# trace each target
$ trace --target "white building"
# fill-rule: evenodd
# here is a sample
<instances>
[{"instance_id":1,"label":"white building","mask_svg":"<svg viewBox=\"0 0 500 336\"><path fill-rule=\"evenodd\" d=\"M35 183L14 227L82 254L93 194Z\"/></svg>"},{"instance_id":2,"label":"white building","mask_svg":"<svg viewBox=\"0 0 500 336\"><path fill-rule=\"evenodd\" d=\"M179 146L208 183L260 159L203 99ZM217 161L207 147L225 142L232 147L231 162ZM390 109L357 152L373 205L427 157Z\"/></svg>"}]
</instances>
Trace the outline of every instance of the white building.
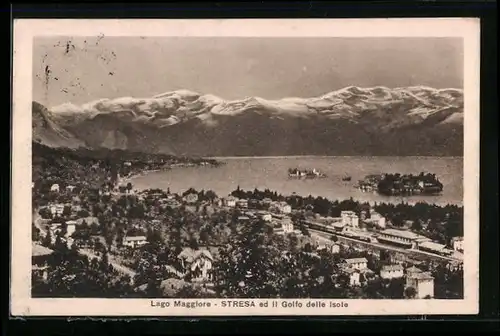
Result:
<instances>
[{"instance_id":1,"label":"white building","mask_svg":"<svg viewBox=\"0 0 500 336\"><path fill-rule=\"evenodd\" d=\"M287 214L291 213L291 206L285 202L280 202L279 205L279 211L282 213Z\"/></svg>"},{"instance_id":2,"label":"white building","mask_svg":"<svg viewBox=\"0 0 500 336\"><path fill-rule=\"evenodd\" d=\"M426 272L422 272L418 273L412 273L411 275L407 275L405 288L412 287L416 290L416 299L423 299L428 297L431 298L434 296L434 277L430 273Z\"/></svg>"},{"instance_id":3,"label":"white building","mask_svg":"<svg viewBox=\"0 0 500 336\"><path fill-rule=\"evenodd\" d=\"M236 205L240 208L247 209L248 207L248 200L244 199L239 199L236 203Z\"/></svg>"},{"instance_id":4,"label":"white building","mask_svg":"<svg viewBox=\"0 0 500 336\"><path fill-rule=\"evenodd\" d=\"M66 185L66 191L70 192L74 192L73 191L76 187L72 185L68 185L67 187Z\"/></svg>"},{"instance_id":5,"label":"white building","mask_svg":"<svg viewBox=\"0 0 500 336\"><path fill-rule=\"evenodd\" d=\"M341 211L341 216L342 222L344 225L345 226L350 226L356 228L360 227L359 226L359 217L352 211Z\"/></svg>"},{"instance_id":6,"label":"white building","mask_svg":"<svg viewBox=\"0 0 500 336\"><path fill-rule=\"evenodd\" d=\"M345 259L345 261L346 265L350 267L361 271L367 269L367 259L363 257L364 258L357 258Z\"/></svg>"},{"instance_id":7,"label":"white building","mask_svg":"<svg viewBox=\"0 0 500 336\"><path fill-rule=\"evenodd\" d=\"M370 217L367 221L380 228L384 229L386 226L386 218L381 215L378 213L373 211L372 213L371 211Z\"/></svg>"},{"instance_id":8,"label":"white building","mask_svg":"<svg viewBox=\"0 0 500 336\"><path fill-rule=\"evenodd\" d=\"M285 234L292 233L294 230L294 226L291 220L290 219L286 219L282 221L282 228Z\"/></svg>"},{"instance_id":9,"label":"white building","mask_svg":"<svg viewBox=\"0 0 500 336\"><path fill-rule=\"evenodd\" d=\"M60 189L59 184L53 184L50 189L51 192L59 192Z\"/></svg>"},{"instance_id":10,"label":"white building","mask_svg":"<svg viewBox=\"0 0 500 336\"><path fill-rule=\"evenodd\" d=\"M260 218L264 221L269 222L272 220L272 215L269 213L264 212L260 212L259 214Z\"/></svg>"},{"instance_id":11,"label":"white building","mask_svg":"<svg viewBox=\"0 0 500 336\"><path fill-rule=\"evenodd\" d=\"M224 204L228 207L234 207L236 206L237 198L236 198L232 196L228 196L228 197L224 199Z\"/></svg>"},{"instance_id":12,"label":"white building","mask_svg":"<svg viewBox=\"0 0 500 336\"><path fill-rule=\"evenodd\" d=\"M50 206L50 211L52 215L53 216L61 216L64 210L65 205L63 204L54 204Z\"/></svg>"},{"instance_id":13,"label":"white building","mask_svg":"<svg viewBox=\"0 0 500 336\"><path fill-rule=\"evenodd\" d=\"M183 197L184 201L188 203L189 204L193 204L197 202L198 200L198 194L196 193L189 193Z\"/></svg>"},{"instance_id":14,"label":"white building","mask_svg":"<svg viewBox=\"0 0 500 336\"><path fill-rule=\"evenodd\" d=\"M360 284L360 272L358 269L352 268L348 268L344 271L348 274L349 278L349 282L351 286L359 286Z\"/></svg>"},{"instance_id":15,"label":"white building","mask_svg":"<svg viewBox=\"0 0 500 336\"><path fill-rule=\"evenodd\" d=\"M128 247L135 248L146 244L147 242L147 238L144 236L127 236L123 238L123 245Z\"/></svg>"},{"instance_id":16,"label":"white building","mask_svg":"<svg viewBox=\"0 0 500 336\"><path fill-rule=\"evenodd\" d=\"M329 244L325 245L323 244L319 244L316 249L319 250L326 250L334 254L338 254L340 251L340 245L336 244Z\"/></svg>"},{"instance_id":17,"label":"white building","mask_svg":"<svg viewBox=\"0 0 500 336\"><path fill-rule=\"evenodd\" d=\"M418 246L419 250L420 250L432 253L441 254L448 254L453 251L451 251L446 248L446 245L441 244L430 241L423 241L425 242L421 242Z\"/></svg>"},{"instance_id":18,"label":"white building","mask_svg":"<svg viewBox=\"0 0 500 336\"><path fill-rule=\"evenodd\" d=\"M452 240L451 244L452 246L455 251L458 251L463 253L464 250L463 245L463 237L453 237Z\"/></svg>"},{"instance_id":19,"label":"white building","mask_svg":"<svg viewBox=\"0 0 500 336\"><path fill-rule=\"evenodd\" d=\"M71 220L66 222L66 235L67 237L71 237L76 230L76 225L77 227L78 223L79 222Z\"/></svg>"},{"instance_id":20,"label":"white building","mask_svg":"<svg viewBox=\"0 0 500 336\"><path fill-rule=\"evenodd\" d=\"M382 243L389 243L387 244L402 246L406 248L410 248L415 249L421 243L426 241L430 241L430 239L409 231L393 229L386 229L379 232L377 236L377 240Z\"/></svg>"},{"instance_id":21,"label":"white building","mask_svg":"<svg viewBox=\"0 0 500 336\"><path fill-rule=\"evenodd\" d=\"M380 277L384 279L388 279L401 278L404 276L404 270L402 266L398 264L399 265L386 265L381 268L380 273Z\"/></svg>"}]
</instances>

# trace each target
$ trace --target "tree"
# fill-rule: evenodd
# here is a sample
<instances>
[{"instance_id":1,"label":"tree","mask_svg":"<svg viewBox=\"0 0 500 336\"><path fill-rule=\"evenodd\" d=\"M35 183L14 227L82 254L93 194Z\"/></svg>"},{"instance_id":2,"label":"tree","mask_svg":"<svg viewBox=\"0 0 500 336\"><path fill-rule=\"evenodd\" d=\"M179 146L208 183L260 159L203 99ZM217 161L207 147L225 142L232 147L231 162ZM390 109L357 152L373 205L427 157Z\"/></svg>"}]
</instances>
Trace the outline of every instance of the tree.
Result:
<instances>
[{"instance_id":1,"label":"tree","mask_svg":"<svg viewBox=\"0 0 500 336\"><path fill-rule=\"evenodd\" d=\"M191 238L189 243L189 247L194 250L198 250L199 249L199 245L198 242L195 238Z\"/></svg>"},{"instance_id":2,"label":"tree","mask_svg":"<svg viewBox=\"0 0 500 336\"><path fill-rule=\"evenodd\" d=\"M62 215L65 218L69 218L67 217L71 216L71 206L67 205L65 205L63 210Z\"/></svg>"},{"instance_id":3,"label":"tree","mask_svg":"<svg viewBox=\"0 0 500 336\"><path fill-rule=\"evenodd\" d=\"M416 289L413 287L407 287L405 290L405 297L411 299L415 298L417 293Z\"/></svg>"},{"instance_id":4,"label":"tree","mask_svg":"<svg viewBox=\"0 0 500 336\"><path fill-rule=\"evenodd\" d=\"M51 247L52 245L52 235L50 229L45 236L42 241L42 245L46 247Z\"/></svg>"},{"instance_id":5,"label":"tree","mask_svg":"<svg viewBox=\"0 0 500 336\"><path fill-rule=\"evenodd\" d=\"M39 241L40 237L41 237L40 233L40 229L35 226L33 222L32 225L32 241Z\"/></svg>"}]
</instances>

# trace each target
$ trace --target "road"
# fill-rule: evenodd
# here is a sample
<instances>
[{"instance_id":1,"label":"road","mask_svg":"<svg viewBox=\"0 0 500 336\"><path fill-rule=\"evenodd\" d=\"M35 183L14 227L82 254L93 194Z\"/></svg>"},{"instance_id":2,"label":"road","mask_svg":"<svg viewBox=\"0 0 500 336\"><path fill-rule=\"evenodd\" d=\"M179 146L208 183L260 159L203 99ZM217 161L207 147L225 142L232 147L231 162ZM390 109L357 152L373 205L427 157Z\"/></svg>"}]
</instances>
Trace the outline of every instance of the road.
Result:
<instances>
[{"instance_id":1,"label":"road","mask_svg":"<svg viewBox=\"0 0 500 336\"><path fill-rule=\"evenodd\" d=\"M411 249L406 249L400 248L378 243L372 243L360 241L359 240L337 235L338 240L342 242L351 243L355 243L375 248L401 253L408 254L419 254L430 258L451 261L461 261L460 259L443 256L438 255L419 250ZM331 242L330 238L332 234L308 228L309 232L316 237L320 238L324 240L324 242Z\"/></svg>"},{"instance_id":2,"label":"road","mask_svg":"<svg viewBox=\"0 0 500 336\"><path fill-rule=\"evenodd\" d=\"M109 262L113 267L115 269L119 272L125 275L127 275L131 277L131 281L133 282L134 276L135 278L136 273L135 271L113 260L113 257L108 255L108 258ZM92 251L88 249L79 248L79 253L86 256L90 258L96 258L100 261L102 257L97 255Z\"/></svg>"}]
</instances>

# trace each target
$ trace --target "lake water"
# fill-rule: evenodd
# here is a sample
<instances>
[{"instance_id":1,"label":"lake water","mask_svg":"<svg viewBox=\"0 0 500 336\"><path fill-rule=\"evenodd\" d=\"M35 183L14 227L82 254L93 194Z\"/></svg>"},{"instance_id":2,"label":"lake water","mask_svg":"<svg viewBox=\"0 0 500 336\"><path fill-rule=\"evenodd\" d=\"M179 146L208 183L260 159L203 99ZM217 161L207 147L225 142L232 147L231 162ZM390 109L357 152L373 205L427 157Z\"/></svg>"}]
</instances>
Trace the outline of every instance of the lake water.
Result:
<instances>
[{"instance_id":1,"label":"lake water","mask_svg":"<svg viewBox=\"0 0 500 336\"><path fill-rule=\"evenodd\" d=\"M411 203L419 201L440 204L448 203L462 205L463 201L463 158L459 157L277 157L263 157L243 158L216 158L226 164L219 167L200 167L178 168L161 172L153 172L131 179L135 189L160 188L165 190L169 187L172 192L182 192L191 187L196 189L213 190L220 196L226 196L238 186L244 190L263 189L267 188L285 195L296 193L303 196L322 196L332 200L341 200L351 198L361 201L374 202L387 202L398 203L402 201ZM409 173L418 174L420 171L434 173L444 185L443 194L430 196L412 196L408 197L392 196L383 196L373 192L363 192L354 187L358 181L370 174L389 173ZM326 174L327 178L317 179L289 179L287 169L296 167L302 169L318 169ZM348 182L341 179L346 175L352 176L352 180Z\"/></svg>"}]
</instances>

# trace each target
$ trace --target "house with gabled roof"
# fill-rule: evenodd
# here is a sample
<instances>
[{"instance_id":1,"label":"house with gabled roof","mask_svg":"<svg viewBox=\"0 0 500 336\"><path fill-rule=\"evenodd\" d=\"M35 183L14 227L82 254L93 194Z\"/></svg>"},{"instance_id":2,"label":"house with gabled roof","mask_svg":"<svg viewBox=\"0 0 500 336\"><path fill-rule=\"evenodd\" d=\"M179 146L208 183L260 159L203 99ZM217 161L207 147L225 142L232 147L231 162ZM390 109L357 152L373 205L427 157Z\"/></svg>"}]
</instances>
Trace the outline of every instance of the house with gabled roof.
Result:
<instances>
[{"instance_id":1,"label":"house with gabled roof","mask_svg":"<svg viewBox=\"0 0 500 336\"><path fill-rule=\"evenodd\" d=\"M193 281L201 281L210 280L211 277L210 272L213 266L213 262L214 260L212 255L208 249L197 249L197 250L187 247L182 250L178 257L180 259L183 270L185 274L190 273Z\"/></svg>"}]
</instances>

